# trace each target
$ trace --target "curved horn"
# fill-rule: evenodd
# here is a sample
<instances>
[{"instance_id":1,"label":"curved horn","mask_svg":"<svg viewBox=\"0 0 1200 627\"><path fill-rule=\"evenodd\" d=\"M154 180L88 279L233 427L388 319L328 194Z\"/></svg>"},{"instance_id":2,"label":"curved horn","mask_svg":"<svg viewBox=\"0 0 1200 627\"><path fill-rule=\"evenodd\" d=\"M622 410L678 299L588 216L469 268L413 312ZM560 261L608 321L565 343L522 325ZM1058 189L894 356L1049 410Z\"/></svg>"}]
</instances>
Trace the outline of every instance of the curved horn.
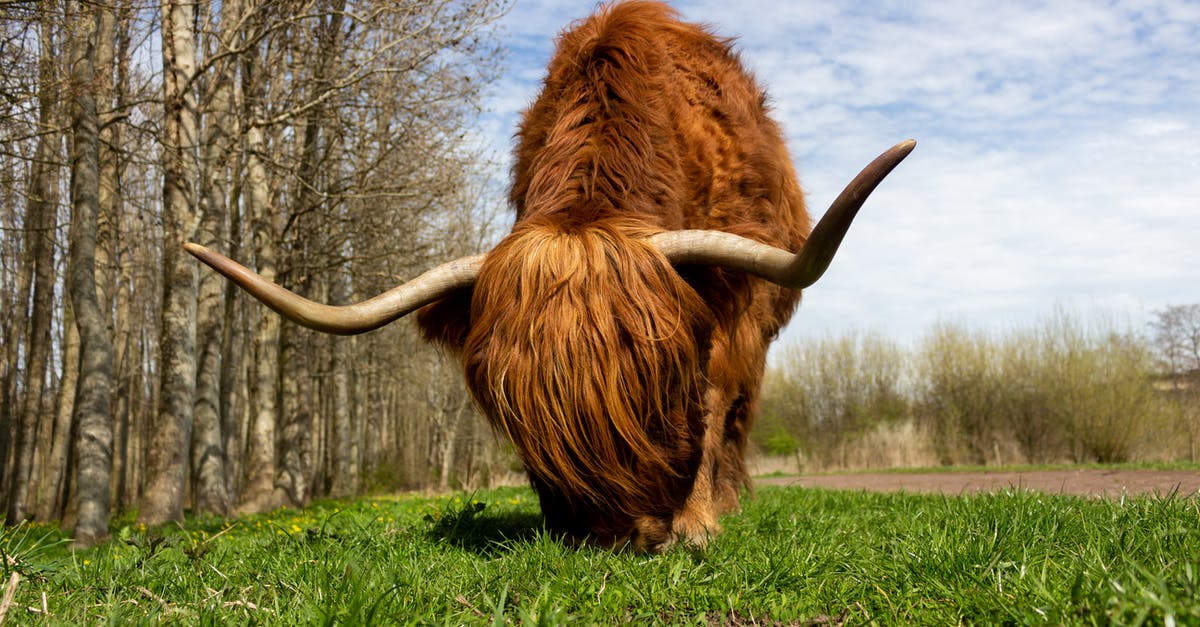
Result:
<instances>
[{"instance_id":1,"label":"curved horn","mask_svg":"<svg viewBox=\"0 0 1200 627\"><path fill-rule=\"evenodd\" d=\"M742 271L792 289L808 287L818 280L830 263L857 212L874 189L915 147L915 140L907 140L896 145L876 158L857 175L836 199L812 231L802 248L796 254L726 232L707 230L684 230L659 233L649 238L672 263L713 265Z\"/></svg>"},{"instance_id":2,"label":"curved horn","mask_svg":"<svg viewBox=\"0 0 1200 627\"><path fill-rule=\"evenodd\" d=\"M351 335L376 329L444 296L451 291L473 285L485 255L465 257L438 266L408 282L361 303L345 306L329 306L311 301L265 279L256 273L221 254L194 243L186 243L184 249L241 287L269 307L290 320L312 329L332 334Z\"/></svg>"}]
</instances>

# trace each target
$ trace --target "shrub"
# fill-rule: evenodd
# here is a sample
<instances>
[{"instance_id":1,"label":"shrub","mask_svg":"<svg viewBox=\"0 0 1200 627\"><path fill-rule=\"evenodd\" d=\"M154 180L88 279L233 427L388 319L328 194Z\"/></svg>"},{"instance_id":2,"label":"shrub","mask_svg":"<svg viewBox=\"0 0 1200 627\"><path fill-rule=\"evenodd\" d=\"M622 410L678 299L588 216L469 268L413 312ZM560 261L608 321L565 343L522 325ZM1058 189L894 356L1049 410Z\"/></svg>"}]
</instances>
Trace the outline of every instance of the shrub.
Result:
<instances>
[{"instance_id":1,"label":"shrub","mask_svg":"<svg viewBox=\"0 0 1200 627\"><path fill-rule=\"evenodd\" d=\"M757 430L758 444L769 452L783 440L780 430L798 440L808 462L822 468L924 463L979 465L1071 461L1123 462L1144 458L1171 459L1190 450L1191 418L1197 412L1180 407L1180 395L1155 390L1155 358L1147 339L1101 316L1087 322L1061 310L1035 327L997 335L945 323L937 325L908 353L879 335L855 333L839 338L812 340L790 347L766 378L762 407L769 431ZM1186 439L1176 447L1171 439Z\"/></svg>"},{"instance_id":2,"label":"shrub","mask_svg":"<svg viewBox=\"0 0 1200 627\"><path fill-rule=\"evenodd\" d=\"M822 466L838 463L845 466L844 451L839 445L845 433L866 433L879 423L905 419L909 406L904 389L907 377L904 353L897 344L877 334L852 334L841 338L801 343L786 349L779 366L768 374L763 397L763 414L772 417L763 426L784 429L800 442L806 458ZM775 433L759 430L759 446L770 449L763 439Z\"/></svg>"}]
</instances>

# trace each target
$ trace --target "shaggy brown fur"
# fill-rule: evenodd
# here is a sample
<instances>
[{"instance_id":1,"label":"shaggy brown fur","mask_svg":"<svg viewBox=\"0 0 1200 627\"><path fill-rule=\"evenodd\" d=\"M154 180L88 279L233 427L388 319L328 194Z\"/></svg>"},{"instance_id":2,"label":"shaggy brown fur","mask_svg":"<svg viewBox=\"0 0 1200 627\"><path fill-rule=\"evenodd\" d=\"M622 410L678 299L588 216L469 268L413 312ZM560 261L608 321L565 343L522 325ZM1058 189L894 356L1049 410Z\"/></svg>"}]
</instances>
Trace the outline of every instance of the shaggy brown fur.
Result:
<instances>
[{"instance_id":1,"label":"shaggy brown fur","mask_svg":"<svg viewBox=\"0 0 1200 627\"><path fill-rule=\"evenodd\" d=\"M540 497L548 525L577 539L654 550L678 537L699 543L718 529L717 514L737 507L739 490L747 481L742 455L756 405L767 348L798 302L799 292L720 270L673 267L643 238L658 231L684 228L725 230L789 250L799 249L811 227L780 131L767 115L764 93L741 66L729 44L696 25L681 23L666 5L641 1L611 4L561 36L540 96L525 114L518 136L511 201L518 215L512 233L488 255L472 292L444 299L420 312L422 330L461 355L473 394L492 423L514 441Z\"/></svg>"}]
</instances>

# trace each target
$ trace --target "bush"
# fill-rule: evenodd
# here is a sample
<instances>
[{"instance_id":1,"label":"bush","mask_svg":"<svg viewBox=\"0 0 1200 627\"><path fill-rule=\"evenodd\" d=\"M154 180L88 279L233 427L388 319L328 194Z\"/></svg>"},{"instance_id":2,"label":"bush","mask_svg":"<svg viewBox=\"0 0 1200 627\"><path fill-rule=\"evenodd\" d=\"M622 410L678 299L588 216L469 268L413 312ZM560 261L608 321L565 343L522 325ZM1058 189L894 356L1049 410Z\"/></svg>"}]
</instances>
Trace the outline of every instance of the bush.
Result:
<instances>
[{"instance_id":1,"label":"bush","mask_svg":"<svg viewBox=\"0 0 1200 627\"><path fill-rule=\"evenodd\" d=\"M797 440L810 463L823 468L925 463L978 465L1072 461L1120 462L1141 459L1170 459L1189 448L1186 442L1174 447L1170 439L1191 433L1186 422L1194 413L1177 408L1179 396L1155 390L1155 359L1147 339L1101 317L1088 324L1062 310L1036 327L1000 335L968 330L956 324L937 324L911 352L877 335L855 333L841 338L807 341L786 350L779 364L767 374L762 407L772 430L756 432L760 446L770 451L767 439L781 443L780 428Z\"/></svg>"},{"instance_id":2,"label":"bush","mask_svg":"<svg viewBox=\"0 0 1200 627\"><path fill-rule=\"evenodd\" d=\"M820 466L845 465L846 451L840 445L845 433L868 433L878 424L907 418L909 404L904 390L907 369L903 352L898 345L877 334L854 334L841 338L803 343L786 349L780 366L768 373L762 402L763 414L771 417L760 426L784 430L799 442L805 457ZM758 429L756 439L761 448L770 449L764 439L775 434Z\"/></svg>"}]
</instances>

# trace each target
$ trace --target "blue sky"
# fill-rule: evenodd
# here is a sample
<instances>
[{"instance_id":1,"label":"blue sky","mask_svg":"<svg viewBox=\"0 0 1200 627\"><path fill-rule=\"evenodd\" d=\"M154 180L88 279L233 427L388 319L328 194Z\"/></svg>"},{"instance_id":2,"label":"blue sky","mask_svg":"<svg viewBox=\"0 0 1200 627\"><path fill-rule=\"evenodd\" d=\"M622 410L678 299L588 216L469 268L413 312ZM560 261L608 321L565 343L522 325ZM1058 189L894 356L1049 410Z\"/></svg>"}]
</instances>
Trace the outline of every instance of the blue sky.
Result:
<instances>
[{"instance_id":1,"label":"blue sky","mask_svg":"<svg viewBox=\"0 0 1200 627\"><path fill-rule=\"evenodd\" d=\"M870 198L824 279L806 291L801 308L784 334L785 339L875 330L903 342L915 341L936 322L949 321L995 331L1031 326L1061 307L1088 315L1097 311L1141 329L1152 312L1168 304L1200 302L1200 2L941 2L821 3L696 0L673 3L686 20L711 24L720 35L736 36L743 60L767 89L786 134L813 215L820 215L848 180L875 155L900 140L917 138L918 148ZM502 24L509 68L489 99L483 137L498 157L503 178L518 114L534 97L557 32L594 9L594 3L518 0Z\"/></svg>"}]
</instances>

